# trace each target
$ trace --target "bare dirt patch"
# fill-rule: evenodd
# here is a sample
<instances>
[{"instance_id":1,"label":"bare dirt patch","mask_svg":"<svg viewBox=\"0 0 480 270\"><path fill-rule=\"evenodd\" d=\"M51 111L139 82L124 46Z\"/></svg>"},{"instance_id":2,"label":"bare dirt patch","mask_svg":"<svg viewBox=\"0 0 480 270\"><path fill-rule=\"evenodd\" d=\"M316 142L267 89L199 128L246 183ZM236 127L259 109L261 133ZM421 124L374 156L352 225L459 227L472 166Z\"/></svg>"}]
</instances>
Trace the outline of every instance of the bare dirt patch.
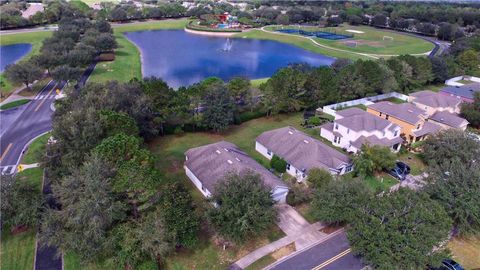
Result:
<instances>
[{"instance_id":1,"label":"bare dirt patch","mask_svg":"<svg viewBox=\"0 0 480 270\"><path fill-rule=\"evenodd\" d=\"M287 256L296 251L295 244L294 242L277 250L271 253L271 256L276 260L278 260L286 256Z\"/></svg>"},{"instance_id":2,"label":"bare dirt patch","mask_svg":"<svg viewBox=\"0 0 480 270\"><path fill-rule=\"evenodd\" d=\"M332 233L342 228L341 226L327 226L319 230L322 232L328 234Z\"/></svg>"}]
</instances>

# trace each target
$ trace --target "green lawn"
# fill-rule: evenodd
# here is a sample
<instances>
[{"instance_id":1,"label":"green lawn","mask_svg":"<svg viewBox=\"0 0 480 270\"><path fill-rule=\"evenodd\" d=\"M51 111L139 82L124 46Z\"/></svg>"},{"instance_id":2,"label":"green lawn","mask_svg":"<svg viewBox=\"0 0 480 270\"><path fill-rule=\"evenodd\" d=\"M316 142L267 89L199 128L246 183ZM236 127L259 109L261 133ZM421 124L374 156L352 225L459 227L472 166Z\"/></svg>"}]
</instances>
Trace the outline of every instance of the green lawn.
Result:
<instances>
[{"instance_id":1,"label":"green lawn","mask_svg":"<svg viewBox=\"0 0 480 270\"><path fill-rule=\"evenodd\" d=\"M37 163L42 161L42 155L44 154L45 150L45 146L51 133L47 133L43 135L34 140L28 147L26 152L22 158L21 163L24 164L28 164Z\"/></svg>"},{"instance_id":2,"label":"green lawn","mask_svg":"<svg viewBox=\"0 0 480 270\"><path fill-rule=\"evenodd\" d=\"M387 191L394 185L398 183L398 180L397 180L391 176L385 173L381 173L379 176L366 177L365 180L368 186L373 190L376 191Z\"/></svg>"},{"instance_id":3,"label":"green lawn","mask_svg":"<svg viewBox=\"0 0 480 270\"><path fill-rule=\"evenodd\" d=\"M5 105L0 106L0 110L5 110L20 106L25 104L31 101L28 99L20 99L18 100L4 104Z\"/></svg>"},{"instance_id":4,"label":"green lawn","mask_svg":"<svg viewBox=\"0 0 480 270\"><path fill-rule=\"evenodd\" d=\"M316 45L311 41L307 39L301 37L291 36L269 33L260 30L254 29L247 32L239 33L234 37L243 38L260 39L277 41L289 44L294 45L312 52L334 57L343 58L348 58L353 60L360 59L373 59L369 57L351 53L337 51L326 48L320 47Z\"/></svg>"},{"instance_id":5,"label":"green lawn","mask_svg":"<svg viewBox=\"0 0 480 270\"><path fill-rule=\"evenodd\" d=\"M409 153L400 154L398 158L398 160L402 161L410 166L411 170L410 174L415 175L419 175L426 171L426 165L418 154L411 153L407 152Z\"/></svg>"},{"instance_id":6,"label":"green lawn","mask_svg":"<svg viewBox=\"0 0 480 270\"><path fill-rule=\"evenodd\" d=\"M337 27L322 28L314 27L304 27L303 29L307 31L320 31L335 32L341 34L353 34L354 38L339 40L330 40L319 38L314 38L314 40L321 44L331 47L359 53L386 55L417 54L421 54L430 51L434 48L433 44L422 39L402 34L398 32L391 32L367 26L355 26L344 24ZM350 30L364 32L362 33L352 33L345 30ZM393 41L387 38L384 40L384 36L392 37ZM297 29L299 27L288 26L284 28L293 28ZM279 27L270 27L266 29L274 29Z\"/></svg>"},{"instance_id":7,"label":"green lawn","mask_svg":"<svg viewBox=\"0 0 480 270\"><path fill-rule=\"evenodd\" d=\"M251 80L251 84L253 87L257 87L257 88L262 84L267 82L269 78L260 78L262 79L257 79Z\"/></svg>"},{"instance_id":8,"label":"green lawn","mask_svg":"<svg viewBox=\"0 0 480 270\"><path fill-rule=\"evenodd\" d=\"M0 269L22 270L25 269L33 269L34 256L35 250L35 229L32 228L25 232L20 233L12 235L8 229L4 229L2 233L1 250L1 258Z\"/></svg>"},{"instance_id":9,"label":"green lawn","mask_svg":"<svg viewBox=\"0 0 480 270\"><path fill-rule=\"evenodd\" d=\"M3 228L2 232L1 251L1 256L0 269L10 269L14 270L21 269L33 269L33 265L35 249L35 239L36 237L35 228L30 228L24 232L12 235L9 228ZM41 187L43 172L42 168L34 168L23 171L17 174L17 181L27 181L31 182L38 187L38 192L41 192Z\"/></svg>"},{"instance_id":10,"label":"green lawn","mask_svg":"<svg viewBox=\"0 0 480 270\"><path fill-rule=\"evenodd\" d=\"M42 41L47 37L51 36L52 32L50 31L45 31L41 32L34 32L26 33L10 34L2 35L0 41L0 45L7 45L21 43L28 43L32 44L32 50L22 59L27 59L34 55L38 53L42 45ZM13 90L21 85L15 85L7 81L2 74L0 77L0 80L3 81L5 85L1 87L1 92L3 95L7 95Z\"/></svg>"},{"instance_id":11,"label":"green lawn","mask_svg":"<svg viewBox=\"0 0 480 270\"><path fill-rule=\"evenodd\" d=\"M92 82L103 82L111 80L116 80L126 82L134 78L142 78L140 53L137 47L133 43L128 40L124 34L126 32L165 29L183 29L188 21L187 19L174 19L170 20L152 21L134 23L114 26L114 33L119 46L119 48L115 50L115 60L111 62L102 62L98 63L89 80Z\"/></svg>"},{"instance_id":12,"label":"green lawn","mask_svg":"<svg viewBox=\"0 0 480 270\"><path fill-rule=\"evenodd\" d=\"M247 270L261 270L276 261L271 255L266 255L244 269Z\"/></svg>"}]
</instances>

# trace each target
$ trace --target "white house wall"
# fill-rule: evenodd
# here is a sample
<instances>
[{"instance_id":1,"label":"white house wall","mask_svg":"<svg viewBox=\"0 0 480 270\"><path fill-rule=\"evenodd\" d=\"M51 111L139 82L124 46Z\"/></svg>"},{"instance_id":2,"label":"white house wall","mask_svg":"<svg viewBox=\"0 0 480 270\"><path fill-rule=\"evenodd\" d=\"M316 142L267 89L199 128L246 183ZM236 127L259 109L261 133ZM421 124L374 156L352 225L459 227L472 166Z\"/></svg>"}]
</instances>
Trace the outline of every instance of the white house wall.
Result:
<instances>
[{"instance_id":1,"label":"white house wall","mask_svg":"<svg viewBox=\"0 0 480 270\"><path fill-rule=\"evenodd\" d=\"M188 177L197 188L204 196L204 197L208 198L212 195L211 194L205 187L203 190L203 185L199 179L191 172L187 166L184 166L186 174Z\"/></svg>"},{"instance_id":2,"label":"white house wall","mask_svg":"<svg viewBox=\"0 0 480 270\"><path fill-rule=\"evenodd\" d=\"M270 158L271 160L273 156L272 152L269 156L268 151L268 149L264 146L258 142L256 140L255 149L255 150L261 154L265 157L270 160Z\"/></svg>"}]
</instances>

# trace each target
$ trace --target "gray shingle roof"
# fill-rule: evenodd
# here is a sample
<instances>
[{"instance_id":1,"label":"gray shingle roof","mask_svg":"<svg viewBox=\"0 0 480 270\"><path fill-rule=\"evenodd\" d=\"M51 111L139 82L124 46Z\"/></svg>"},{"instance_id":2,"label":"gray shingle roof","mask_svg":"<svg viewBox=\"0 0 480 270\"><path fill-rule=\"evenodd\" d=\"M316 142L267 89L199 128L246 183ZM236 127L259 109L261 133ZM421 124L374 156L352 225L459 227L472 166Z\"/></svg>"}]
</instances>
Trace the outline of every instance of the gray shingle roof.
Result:
<instances>
[{"instance_id":1,"label":"gray shingle roof","mask_svg":"<svg viewBox=\"0 0 480 270\"><path fill-rule=\"evenodd\" d=\"M436 133L441 130L441 126L440 126L437 124L430 122L429 123L428 121L424 123L420 130L414 131L413 134L418 137L421 136L428 135L432 135Z\"/></svg>"},{"instance_id":2,"label":"gray shingle roof","mask_svg":"<svg viewBox=\"0 0 480 270\"><path fill-rule=\"evenodd\" d=\"M443 88L439 91L470 99L474 99L474 93L476 92L480 92L480 83L469 83L471 84L466 84L462 86L448 86L444 88Z\"/></svg>"},{"instance_id":3,"label":"gray shingle roof","mask_svg":"<svg viewBox=\"0 0 480 270\"><path fill-rule=\"evenodd\" d=\"M398 125L393 124L389 121L379 117L373 115L357 108L350 108L350 109L339 111L337 113L344 117L343 118L335 120L335 122L350 129L354 131L382 131L386 128L392 124L394 128Z\"/></svg>"},{"instance_id":4,"label":"gray shingle roof","mask_svg":"<svg viewBox=\"0 0 480 270\"><path fill-rule=\"evenodd\" d=\"M202 183L210 192L214 192L215 185L224 178L225 174L233 172L240 173L250 170L261 175L265 185L273 189L277 187L287 187L285 183L253 159L247 154L241 150L235 145L229 142L223 141L194 148L187 150L185 154L188 158L185 163L185 165Z\"/></svg>"},{"instance_id":5,"label":"gray shingle roof","mask_svg":"<svg viewBox=\"0 0 480 270\"><path fill-rule=\"evenodd\" d=\"M373 136L364 137L366 136L360 136L358 139L351 143L354 146L358 149L360 149L363 144L376 145L378 145L390 147L396 144L404 142L403 141L402 137L398 137L391 139L392 140L386 138L380 139L378 137L371 135Z\"/></svg>"},{"instance_id":6,"label":"gray shingle roof","mask_svg":"<svg viewBox=\"0 0 480 270\"><path fill-rule=\"evenodd\" d=\"M449 107L454 108L458 106L462 101L461 99L451 96L449 96L437 93L427 90L423 91L421 91L411 94L410 96L414 97L413 103L414 102L419 103L430 107L439 108L445 108Z\"/></svg>"},{"instance_id":7,"label":"gray shingle roof","mask_svg":"<svg viewBox=\"0 0 480 270\"><path fill-rule=\"evenodd\" d=\"M441 111L443 112L437 112L430 117L430 119L435 121L446 125L451 127L458 128L462 127L465 123L468 124L467 120L456 115L445 111Z\"/></svg>"},{"instance_id":8,"label":"gray shingle roof","mask_svg":"<svg viewBox=\"0 0 480 270\"><path fill-rule=\"evenodd\" d=\"M292 127L285 127L262 133L256 140L258 142L278 156L282 158L295 167L301 170L307 170L314 168L320 168L336 170L347 164L351 164L352 160L348 156L321 142Z\"/></svg>"},{"instance_id":9,"label":"gray shingle roof","mask_svg":"<svg viewBox=\"0 0 480 270\"><path fill-rule=\"evenodd\" d=\"M387 101L383 101L367 106L372 109L389 115L404 121L413 125L417 124L421 120L427 117L426 111L421 109L410 103L395 104Z\"/></svg>"}]
</instances>

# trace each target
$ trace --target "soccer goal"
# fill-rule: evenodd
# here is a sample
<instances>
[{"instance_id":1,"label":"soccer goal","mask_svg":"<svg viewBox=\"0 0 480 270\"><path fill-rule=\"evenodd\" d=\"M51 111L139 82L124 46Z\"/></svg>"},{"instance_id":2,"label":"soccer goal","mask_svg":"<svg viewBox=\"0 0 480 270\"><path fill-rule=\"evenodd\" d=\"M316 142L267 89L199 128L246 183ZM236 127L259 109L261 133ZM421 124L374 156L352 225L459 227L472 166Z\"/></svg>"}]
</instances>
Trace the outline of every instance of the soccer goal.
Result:
<instances>
[{"instance_id":1,"label":"soccer goal","mask_svg":"<svg viewBox=\"0 0 480 270\"><path fill-rule=\"evenodd\" d=\"M389 36L383 36L383 41L387 41L385 40L389 41L393 41L395 39L393 37Z\"/></svg>"}]
</instances>

